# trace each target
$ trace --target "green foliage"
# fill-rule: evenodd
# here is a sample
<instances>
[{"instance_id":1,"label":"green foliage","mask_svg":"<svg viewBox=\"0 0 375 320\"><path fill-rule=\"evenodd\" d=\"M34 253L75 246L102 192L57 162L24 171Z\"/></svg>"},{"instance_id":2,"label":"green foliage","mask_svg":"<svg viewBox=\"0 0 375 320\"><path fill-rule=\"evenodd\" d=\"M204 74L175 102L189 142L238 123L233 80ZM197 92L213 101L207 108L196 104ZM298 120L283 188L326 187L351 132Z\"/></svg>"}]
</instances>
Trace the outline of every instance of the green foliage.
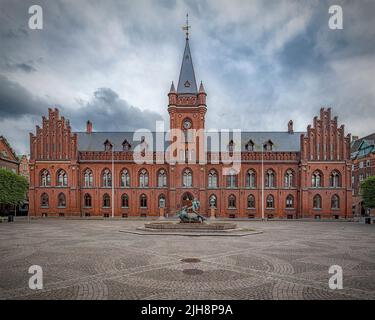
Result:
<instances>
[{"instance_id":1,"label":"green foliage","mask_svg":"<svg viewBox=\"0 0 375 320\"><path fill-rule=\"evenodd\" d=\"M375 176L371 176L365 180L361 183L361 195L364 201L364 206L367 208L375 208Z\"/></svg>"},{"instance_id":2,"label":"green foliage","mask_svg":"<svg viewBox=\"0 0 375 320\"><path fill-rule=\"evenodd\" d=\"M26 193L28 189L28 184L27 180L23 177L16 174L8 170L0 168L0 203L6 205L15 205L19 204L26 199Z\"/></svg>"}]
</instances>

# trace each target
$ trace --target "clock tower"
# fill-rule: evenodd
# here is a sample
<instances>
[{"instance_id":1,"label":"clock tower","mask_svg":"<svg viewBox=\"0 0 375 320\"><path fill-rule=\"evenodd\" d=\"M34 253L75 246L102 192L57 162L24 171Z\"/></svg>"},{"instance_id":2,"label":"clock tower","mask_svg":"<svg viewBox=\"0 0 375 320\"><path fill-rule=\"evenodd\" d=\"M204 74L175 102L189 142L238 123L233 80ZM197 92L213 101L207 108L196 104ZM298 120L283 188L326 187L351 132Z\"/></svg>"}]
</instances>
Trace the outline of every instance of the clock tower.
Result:
<instances>
[{"instance_id":1,"label":"clock tower","mask_svg":"<svg viewBox=\"0 0 375 320\"><path fill-rule=\"evenodd\" d=\"M182 206L191 206L191 201L195 198L201 202L201 209L203 213L207 210L206 205L205 182L206 170L205 165L199 161L205 158L204 151L204 142L202 134L205 128L205 115L207 110L206 103L206 94L202 81L198 90L189 43L189 27L188 20L186 26L182 29L186 30L186 39L177 89L173 82L168 95L169 99L168 110L170 118L170 128L171 132L176 132L176 135L172 134L175 147L172 152L173 156L177 161L170 165L169 172L171 184L175 186L169 190L170 208L173 213ZM177 143L177 136L184 136L184 141Z\"/></svg>"},{"instance_id":2,"label":"clock tower","mask_svg":"<svg viewBox=\"0 0 375 320\"><path fill-rule=\"evenodd\" d=\"M192 58L190 50L188 32L186 33L186 41L179 78L177 89L175 87L173 81L169 93L169 101L168 110L170 117L170 129L179 129L184 130L193 129L197 130L205 128L205 115L207 110L206 103L206 94L202 81L198 91L195 75Z\"/></svg>"}]
</instances>

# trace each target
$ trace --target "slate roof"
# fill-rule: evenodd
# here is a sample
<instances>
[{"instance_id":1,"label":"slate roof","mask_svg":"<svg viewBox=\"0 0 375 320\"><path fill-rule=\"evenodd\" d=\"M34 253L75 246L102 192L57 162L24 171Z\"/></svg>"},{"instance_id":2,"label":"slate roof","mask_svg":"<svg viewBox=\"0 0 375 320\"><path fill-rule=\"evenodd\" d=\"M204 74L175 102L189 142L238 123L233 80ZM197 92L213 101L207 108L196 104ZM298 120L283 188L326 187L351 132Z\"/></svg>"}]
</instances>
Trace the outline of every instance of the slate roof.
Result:
<instances>
[{"instance_id":1,"label":"slate roof","mask_svg":"<svg viewBox=\"0 0 375 320\"><path fill-rule=\"evenodd\" d=\"M351 153L352 153L359 150L358 149L361 144L363 140L370 140L375 141L375 133L371 134L362 138L358 139L353 142L352 141L351 148Z\"/></svg>"},{"instance_id":2,"label":"slate roof","mask_svg":"<svg viewBox=\"0 0 375 320\"><path fill-rule=\"evenodd\" d=\"M277 151L296 152L300 151L300 135L305 132L295 132L291 134L287 132L248 132L241 132L241 150L246 152L246 144L251 140L254 144L254 150L257 152L264 143L270 140L273 145L273 151ZM134 150L134 147L139 144L143 134L139 133L137 141L132 140L134 132L94 132L90 133L82 132L77 132L78 138L78 151L104 151L104 144L107 139L114 145L114 151L123 151L123 146L122 145L125 140L131 145L131 149ZM153 145L155 146L155 151L165 151L169 144L168 140L164 142L164 149L161 144L156 145L156 133L152 132ZM211 139L207 139L207 148L208 152L212 149L211 144ZM149 143L147 138L149 133L145 133L145 142ZM233 138L233 133L229 133L229 140ZM165 137L165 133L159 133L161 137Z\"/></svg>"},{"instance_id":3,"label":"slate roof","mask_svg":"<svg viewBox=\"0 0 375 320\"><path fill-rule=\"evenodd\" d=\"M357 148L358 149L352 152L351 153L351 157L352 161L354 159L366 157L371 153L375 153L375 144L374 140L362 139L361 140L361 141Z\"/></svg>"},{"instance_id":4,"label":"slate roof","mask_svg":"<svg viewBox=\"0 0 375 320\"><path fill-rule=\"evenodd\" d=\"M190 40L186 39L185 49L184 51L178 84L177 91L178 94L196 94L198 93L195 75L192 58L190 50L189 41Z\"/></svg>"}]
</instances>

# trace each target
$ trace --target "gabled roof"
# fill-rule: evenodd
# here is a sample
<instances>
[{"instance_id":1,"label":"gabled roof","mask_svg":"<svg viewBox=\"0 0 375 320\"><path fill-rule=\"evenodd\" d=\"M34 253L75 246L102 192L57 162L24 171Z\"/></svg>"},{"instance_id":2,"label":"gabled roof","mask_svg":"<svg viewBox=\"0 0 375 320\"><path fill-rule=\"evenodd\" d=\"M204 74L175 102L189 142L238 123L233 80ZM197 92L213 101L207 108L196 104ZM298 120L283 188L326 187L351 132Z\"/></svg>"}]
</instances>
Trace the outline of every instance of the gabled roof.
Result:
<instances>
[{"instance_id":1,"label":"gabled roof","mask_svg":"<svg viewBox=\"0 0 375 320\"><path fill-rule=\"evenodd\" d=\"M352 141L351 148L351 153L358 151L359 148L362 143L363 140L371 141L375 141L375 133L374 133L372 134L371 134L362 138L358 139L353 142Z\"/></svg>"},{"instance_id":2,"label":"gabled roof","mask_svg":"<svg viewBox=\"0 0 375 320\"><path fill-rule=\"evenodd\" d=\"M186 40L185 48L181 67L177 91L178 94L196 94L198 93L195 75L192 58L189 45L189 39Z\"/></svg>"},{"instance_id":3,"label":"gabled roof","mask_svg":"<svg viewBox=\"0 0 375 320\"><path fill-rule=\"evenodd\" d=\"M375 153L375 144L374 140L362 139L361 140L361 141L357 148L357 150L351 153L351 159L361 158L366 157L371 153Z\"/></svg>"},{"instance_id":4,"label":"gabled roof","mask_svg":"<svg viewBox=\"0 0 375 320\"><path fill-rule=\"evenodd\" d=\"M16 162L19 162L19 159L14 151L10 145L7 140L4 136L0 136L0 143L2 143L7 151L6 155L2 152L0 152L0 158L4 159L5 160Z\"/></svg>"}]
</instances>

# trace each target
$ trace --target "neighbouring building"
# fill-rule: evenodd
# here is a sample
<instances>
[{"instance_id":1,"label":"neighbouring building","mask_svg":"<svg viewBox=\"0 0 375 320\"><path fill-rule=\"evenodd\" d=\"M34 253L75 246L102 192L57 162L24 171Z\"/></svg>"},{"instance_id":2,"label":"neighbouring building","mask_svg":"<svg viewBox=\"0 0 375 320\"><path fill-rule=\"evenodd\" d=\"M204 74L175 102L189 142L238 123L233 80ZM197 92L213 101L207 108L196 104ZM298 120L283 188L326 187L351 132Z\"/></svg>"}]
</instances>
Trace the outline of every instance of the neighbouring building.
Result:
<instances>
[{"instance_id":1,"label":"neighbouring building","mask_svg":"<svg viewBox=\"0 0 375 320\"><path fill-rule=\"evenodd\" d=\"M0 168L4 168L12 171L13 172L18 174L19 170L19 160L16 154L4 136L0 136Z\"/></svg>"},{"instance_id":2,"label":"neighbouring building","mask_svg":"<svg viewBox=\"0 0 375 320\"><path fill-rule=\"evenodd\" d=\"M360 195L360 185L362 181L371 176L375 175L375 133L369 135L359 139L353 136L353 141L351 147L352 171L352 178L353 200L353 214L357 216L363 216L366 214L366 210L363 205L363 201ZM375 211L373 208L370 213L375 216Z\"/></svg>"},{"instance_id":3,"label":"neighbouring building","mask_svg":"<svg viewBox=\"0 0 375 320\"><path fill-rule=\"evenodd\" d=\"M0 168L3 168L11 171L17 174L19 173L19 164L20 162L16 154L5 137L4 136L0 136ZM0 215L8 215L9 213L13 213L15 210L14 206L2 204L0 202Z\"/></svg>"},{"instance_id":4,"label":"neighbouring building","mask_svg":"<svg viewBox=\"0 0 375 320\"><path fill-rule=\"evenodd\" d=\"M19 155L18 157L20 162L19 165L19 174L24 177L29 181L30 181L29 166L29 159L27 155Z\"/></svg>"},{"instance_id":5,"label":"neighbouring building","mask_svg":"<svg viewBox=\"0 0 375 320\"><path fill-rule=\"evenodd\" d=\"M280 132L242 132L240 140L230 139L226 147L229 154L239 149L241 161L241 171L232 170L224 176L223 170L228 168L212 145L190 135L191 129L205 129L206 112L214 112L206 102L206 94L202 81L197 87L189 43L187 35L177 89L172 82L168 96L169 100L168 107L170 129L182 129L188 141L169 153L167 143L163 146L157 145L149 155L154 163L138 164L134 157L136 152L146 154L150 145L155 146L158 136L165 138L165 133L155 132L135 137L134 132L96 132L89 120L85 132L72 132L69 121L59 114L58 109L49 109L47 118L43 116L41 126L37 126L35 134L30 133L30 168L29 213L35 216L114 216L118 217L141 216L159 216L159 206L165 206L165 212L171 216L182 206L197 198L201 204L200 212L207 215L213 207L218 217L264 218L352 218L352 188L351 181L350 134L345 134L344 125L339 125L337 116L332 116L331 108L321 110L304 132L294 132L292 120L288 123L287 130ZM173 156L179 160L175 162L155 161ZM202 157L207 157L207 163L201 164ZM202 156L202 146L206 148Z\"/></svg>"}]
</instances>

